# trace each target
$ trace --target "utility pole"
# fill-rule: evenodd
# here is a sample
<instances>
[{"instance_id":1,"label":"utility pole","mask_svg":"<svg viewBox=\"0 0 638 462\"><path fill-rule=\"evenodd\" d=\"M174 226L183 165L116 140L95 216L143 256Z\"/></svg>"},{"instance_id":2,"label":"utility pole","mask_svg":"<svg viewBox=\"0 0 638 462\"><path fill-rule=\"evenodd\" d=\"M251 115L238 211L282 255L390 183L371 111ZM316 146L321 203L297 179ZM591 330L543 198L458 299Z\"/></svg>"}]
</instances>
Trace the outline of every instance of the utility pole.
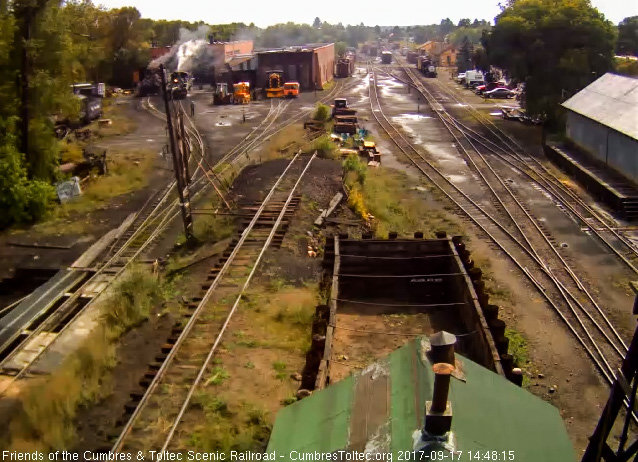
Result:
<instances>
[{"instance_id":1,"label":"utility pole","mask_svg":"<svg viewBox=\"0 0 638 462\"><path fill-rule=\"evenodd\" d=\"M175 137L175 133L172 121L171 109L168 100L168 92L165 73L163 65L160 65L160 69L163 93L170 146L177 186L178 195L184 227L184 230L187 242L193 240L193 224L192 215L190 207L190 198L185 179L185 169L183 163L180 159L182 152L178 153L178 149Z\"/></svg>"}]
</instances>

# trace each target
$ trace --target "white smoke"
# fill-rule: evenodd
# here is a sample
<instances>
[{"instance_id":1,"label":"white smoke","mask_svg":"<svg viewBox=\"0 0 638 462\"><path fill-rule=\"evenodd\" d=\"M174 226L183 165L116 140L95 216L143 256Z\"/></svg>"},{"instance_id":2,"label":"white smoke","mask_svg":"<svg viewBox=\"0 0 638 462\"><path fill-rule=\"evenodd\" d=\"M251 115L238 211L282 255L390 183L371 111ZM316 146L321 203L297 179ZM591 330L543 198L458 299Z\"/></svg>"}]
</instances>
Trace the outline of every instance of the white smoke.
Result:
<instances>
[{"instance_id":1,"label":"white smoke","mask_svg":"<svg viewBox=\"0 0 638 462\"><path fill-rule=\"evenodd\" d=\"M207 40L199 39L194 40L190 40L184 43L180 44L177 53L177 71L181 71L190 72L193 68L195 64L196 58L200 56L204 51L208 44Z\"/></svg>"},{"instance_id":2,"label":"white smoke","mask_svg":"<svg viewBox=\"0 0 638 462\"><path fill-rule=\"evenodd\" d=\"M194 57L202 54L207 43L207 38L209 31L209 27L205 25L201 25L194 31L185 28L181 28L179 34L179 38L176 44L171 48L170 52L152 61L149 65L150 69L158 68L161 63L171 70L189 71L193 66Z\"/></svg>"}]
</instances>

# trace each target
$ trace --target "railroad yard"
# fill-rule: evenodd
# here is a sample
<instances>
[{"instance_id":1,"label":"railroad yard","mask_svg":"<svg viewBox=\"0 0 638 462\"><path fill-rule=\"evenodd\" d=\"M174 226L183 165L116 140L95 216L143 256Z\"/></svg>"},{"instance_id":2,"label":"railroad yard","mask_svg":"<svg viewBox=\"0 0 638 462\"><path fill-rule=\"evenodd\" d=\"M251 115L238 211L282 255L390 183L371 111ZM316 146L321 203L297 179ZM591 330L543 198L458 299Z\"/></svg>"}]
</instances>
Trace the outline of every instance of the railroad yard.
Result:
<instances>
[{"instance_id":1,"label":"railroad yard","mask_svg":"<svg viewBox=\"0 0 638 462\"><path fill-rule=\"evenodd\" d=\"M453 380L471 382L478 366L502 386L533 395L556 409L577 459L581 458L601 417L636 330L634 281L638 279L638 235L635 227L545 156L542 126L505 120L502 109L520 109L519 100L484 98L458 84L454 67L438 67L434 77L424 75L396 49L380 58L359 50L350 62L331 64L349 75L322 82L323 89L309 91L300 71L297 97L247 98L246 104L213 104L214 86L193 84L185 98L130 94L111 98L112 121L131 124L127 132L95 138L93 146L110 151L130 187L87 205L103 178L87 182L83 196L65 204L57 215L31 227L9 229L0 236L2 256L0 307L0 439L3 449L18 451L64 449L81 452L196 451L264 451L281 443L278 415L317 398L356 376L350 427L326 424L325 433L345 430L348 448L365 451L383 426L374 413L396 415L379 404L396 391L375 382L388 355L424 336L432 355L453 343L451 360L413 359L420 364L451 363ZM331 133L351 116L358 122L349 136ZM415 399L420 426L431 389ZM450 399L455 417L464 412L453 385ZM336 394L328 399L337 416L347 404ZM294 52L322 57L321 45ZM611 439L627 433L619 422L611 432ZM365 413L356 399L357 392L368 397ZM391 375L410 374L390 362ZM511 412L504 401L494 419ZM342 116L338 111L341 98L348 101ZM294 427L305 425L300 413ZM320 447L309 439L306 448Z\"/></svg>"}]
</instances>

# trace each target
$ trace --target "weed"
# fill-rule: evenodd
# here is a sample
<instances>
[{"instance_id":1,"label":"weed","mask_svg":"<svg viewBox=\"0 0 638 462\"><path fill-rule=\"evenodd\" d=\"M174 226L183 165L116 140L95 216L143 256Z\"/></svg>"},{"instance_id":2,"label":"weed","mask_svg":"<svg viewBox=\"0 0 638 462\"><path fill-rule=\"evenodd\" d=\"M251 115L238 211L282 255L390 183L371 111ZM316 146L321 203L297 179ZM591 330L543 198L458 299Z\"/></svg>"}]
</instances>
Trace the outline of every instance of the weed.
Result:
<instances>
[{"instance_id":1,"label":"weed","mask_svg":"<svg viewBox=\"0 0 638 462\"><path fill-rule=\"evenodd\" d=\"M234 225L232 220L228 216L208 215L199 215L194 223L194 234L197 239L202 242L216 242L231 236L234 230Z\"/></svg>"},{"instance_id":2,"label":"weed","mask_svg":"<svg viewBox=\"0 0 638 462\"><path fill-rule=\"evenodd\" d=\"M280 278L272 277L271 277L268 282L267 284L267 288L269 292L276 293L278 292L285 287L286 283L286 281Z\"/></svg>"},{"instance_id":3,"label":"weed","mask_svg":"<svg viewBox=\"0 0 638 462\"><path fill-rule=\"evenodd\" d=\"M316 108L315 112L313 116L314 120L320 121L324 122L327 121L330 116L330 108L326 105L319 103Z\"/></svg>"},{"instance_id":4,"label":"weed","mask_svg":"<svg viewBox=\"0 0 638 462\"><path fill-rule=\"evenodd\" d=\"M113 289L113 294L108 298L104 311L104 320L109 327L118 331L124 332L148 318L153 307L166 301L167 295L156 277L140 268L133 268L129 275Z\"/></svg>"},{"instance_id":5,"label":"weed","mask_svg":"<svg viewBox=\"0 0 638 462\"><path fill-rule=\"evenodd\" d=\"M527 343L520 333L510 328L505 328L505 335L509 340L508 352L512 355L514 364L519 367L523 367L529 363L529 356Z\"/></svg>"},{"instance_id":6,"label":"weed","mask_svg":"<svg viewBox=\"0 0 638 462\"><path fill-rule=\"evenodd\" d=\"M258 342L254 340L247 340L249 341L245 341L237 342L237 345L242 346L249 348L254 348L258 346Z\"/></svg>"},{"instance_id":7,"label":"weed","mask_svg":"<svg viewBox=\"0 0 638 462\"><path fill-rule=\"evenodd\" d=\"M361 158L355 154L349 154L347 158L343 161L342 165L345 178L346 176L346 184L351 188L356 182L362 185L366 183L365 182L367 175L367 165L359 159ZM348 179L348 173L353 172L353 174Z\"/></svg>"},{"instance_id":8,"label":"weed","mask_svg":"<svg viewBox=\"0 0 638 462\"><path fill-rule=\"evenodd\" d=\"M268 420L268 414L260 408L249 406L244 406L248 409L231 409L227 407L220 411L211 406L204 422L195 428L189 439L189 443L198 451L213 451L228 454L232 451L247 451L264 452L271 429Z\"/></svg>"},{"instance_id":9,"label":"weed","mask_svg":"<svg viewBox=\"0 0 638 462\"><path fill-rule=\"evenodd\" d=\"M324 135L315 140L311 145L309 151L312 152L317 151L317 155L322 158L333 159L337 158L336 148L335 144L328 136Z\"/></svg>"},{"instance_id":10,"label":"weed","mask_svg":"<svg viewBox=\"0 0 638 462\"><path fill-rule=\"evenodd\" d=\"M285 406L287 406L293 404L297 401L297 398L295 397L289 397L281 400L281 404Z\"/></svg>"},{"instance_id":11,"label":"weed","mask_svg":"<svg viewBox=\"0 0 638 462\"><path fill-rule=\"evenodd\" d=\"M11 445L16 448L27 447L34 449L60 450L72 446L76 439L74 420L76 409L80 406L95 402L107 394L110 390L109 381L105 380L105 374L115 363L115 347L111 339L112 334L103 327L96 330L75 353L71 355L55 373L50 376L46 382L40 381L24 390L20 395L21 409L13 418L10 427Z\"/></svg>"},{"instance_id":12,"label":"weed","mask_svg":"<svg viewBox=\"0 0 638 462\"><path fill-rule=\"evenodd\" d=\"M223 383L227 379L231 377L226 370L222 367L214 367L210 377L206 382L204 386L213 385L217 386Z\"/></svg>"},{"instance_id":13,"label":"weed","mask_svg":"<svg viewBox=\"0 0 638 462\"><path fill-rule=\"evenodd\" d=\"M254 363L253 363L249 361L250 362L247 362L244 366L245 368L250 369L254 369L255 367Z\"/></svg>"},{"instance_id":14,"label":"weed","mask_svg":"<svg viewBox=\"0 0 638 462\"><path fill-rule=\"evenodd\" d=\"M287 366L285 362L277 361L276 360L273 364L273 369L276 371L280 372L285 371Z\"/></svg>"}]
</instances>

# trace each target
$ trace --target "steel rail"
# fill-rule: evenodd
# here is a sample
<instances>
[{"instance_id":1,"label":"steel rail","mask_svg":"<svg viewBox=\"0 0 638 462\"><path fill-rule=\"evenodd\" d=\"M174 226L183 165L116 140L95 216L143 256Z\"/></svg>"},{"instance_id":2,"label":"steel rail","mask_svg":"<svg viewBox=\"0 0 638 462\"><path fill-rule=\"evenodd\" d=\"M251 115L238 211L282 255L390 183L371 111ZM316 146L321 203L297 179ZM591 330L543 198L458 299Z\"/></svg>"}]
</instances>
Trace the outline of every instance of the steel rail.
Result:
<instances>
[{"instance_id":1,"label":"steel rail","mask_svg":"<svg viewBox=\"0 0 638 462\"><path fill-rule=\"evenodd\" d=\"M166 451L185 412L196 389L205 373L208 366L238 306L255 273L258 266L262 259L283 219L289 205L298 186L317 154L316 150L299 176L296 182L292 188L282 209L253 265L251 270L234 303L200 370L194 382L192 383L186 398L180 410L173 423L160 452Z\"/></svg>"},{"instance_id":2,"label":"steel rail","mask_svg":"<svg viewBox=\"0 0 638 462\"><path fill-rule=\"evenodd\" d=\"M467 135L452 116L444 109L436 112L444 123L448 123L454 126L459 132L463 134L477 154L496 178L502 185L533 225L538 233L550 248L578 289L585 294L597 313L601 316L607 326L612 333L621 344L625 353L627 349L626 345L618 332L611 323L601 307L574 272L541 230L536 221L519 201L511 189L502 180L499 174L495 171L487 160L473 144ZM622 358L624 354L609 337L607 334L576 297L563 285L563 289L585 314L617 353ZM413 71L404 67L405 72L412 80L416 88L426 99L431 105L436 99L414 75ZM479 172L485 183L489 185L487 179ZM442 119L445 117L449 119L447 122ZM536 253L540 260L540 255Z\"/></svg>"},{"instance_id":3,"label":"steel rail","mask_svg":"<svg viewBox=\"0 0 638 462\"><path fill-rule=\"evenodd\" d=\"M592 354L590 349L583 343L582 339L573 329L571 325L567 323L570 329L578 339L585 348L588 353L596 365L603 374L607 380L609 384L613 383L613 378L615 375L615 371L610 369L609 371L611 375L607 374L602 368L600 364ZM600 355L602 360L608 365L606 358L602 354L597 346L593 341L590 336L588 331L585 329L575 311L572 309L573 313L579 321L580 324L587 334L588 337ZM565 288L552 273L551 278L552 282L558 287L565 300L571 308L571 305L565 296ZM438 106L441 106L441 109L438 109L432 105L432 109L441 117L440 111L447 114L442 105L438 103ZM531 279L533 279L531 275L525 267L524 269L527 276ZM634 421L638 421L638 418L634 412L632 412L632 416ZM591 320L599 329L602 333L602 331L595 321ZM604 314L605 313L600 312L600 313L607 322L607 319ZM402 66L406 72L409 76L410 74L405 67L406 66ZM611 327L612 331L617 335L617 333L613 327ZM624 347L624 342L618 337ZM598 306L593 302L593 303L598 310ZM589 314L581 307L582 310L586 312L590 318ZM552 304L555 310L558 308ZM560 312L558 313L561 314L561 318L565 319ZM410 143L410 148L415 149L411 145ZM605 336L609 342L609 338L605 335ZM625 405L627 405L627 400L625 400ZM421 92L425 96L427 101L427 96ZM393 77L395 77L391 74L388 74ZM537 281L533 280L534 284ZM376 83L375 85L375 92L376 90ZM413 86L418 89L416 85ZM421 82L415 82L416 84ZM417 153L419 152L415 150ZM546 295L545 293L542 294ZM572 272L573 277L574 276ZM572 298L574 297L569 297Z\"/></svg>"},{"instance_id":4,"label":"steel rail","mask_svg":"<svg viewBox=\"0 0 638 462\"><path fill-rule=\"evenodd\" d=\"M144 394L135 410L127 422L112 448L112 452L116 452L120 451L130 431L149 398L152 394L174 358L181 345L188 336L199 315L217 287L253 228L267 204L274 194L276 190L288 171L299 157L302 153L298 152L289 163L270 190L249 224L243 231L238 242L202 298L180 335Z\"/></svg>"},{"instance_id":5,"label":"steel rail","mask_svg":"<svg viewBox=\"0 0 638 462\"><path fill-rule=\"evenodd\" d=\"M473 200L452 183L417 150L401 134L384 115L378 101L375 84L370 86L370 95L374 94L379 108L375 110L372 95L370 99L372 111L377 121L395 143L407 156L414 165L435 185L472 221L516 264L523 272L553 308L583 346L591 359L608 381L612 380L606 369L585 341L558 306L551 298L545 289L522 263L518 261L511 252L506 249L502 243L463 206L455 199L428 174L397 140L397 138L401 139L409 149L413 150L427 165L467 200L474 204ZM533 259L533 255L513 236L504 229L500 223L480 207L476 207L494 224L508 235L523 250ZM395 131L396 135L392 135L386 126L378 117L377 113L381 114L385 119L387 125ZM550 281L556 281L548 274ZM558 287L559 293L562 288ZM374 87L374 93L371 92Z\"/></svg>"},{"instance_id":6,"label":"steel rail","mask_svg":"<svg viewBox=\"0 0 638 462\"><path fill-rule=\"evenodd\" d=\"M478 122L490 131L494 137L507 147L506 149L473 130L457 120L458 124L478 138L492 145L522 164L522 166L511 163L512 167L529 177L540 188L551 196L572 214L586 227L600 239L602 243L612 251L631 271L638 274L638 268L613 246L574 206L573 204L581 208L595 220L601 224L604 229L610 233L635 256L638 257L638 250L634 244L623 235L610 226L604 219L574 192L567 187L544 165L533 156L527 155L524 150L514 139L468 103L465 99L459 97L451 90L447 88L436 79L436 84L453 97L458 103L463 105ZM508 139L542 171L535 169L521 154L500 137L499 132ZM416 88L414 84L401 78L390 72L384 71L383 72L400 81Z\"/></svg>"},{"instance_id":7,"label":"steel rail","mask_svg":"<svg viewBox=\"0 0 638 462\"><path fill-rule=\"evenodd\" d=\"M576 284L579 290L585 293L597 312L604 320L608 327L624 347L622 339L615 328L611 324L601 308L574 273L566 262L549 241L535 221L514 195L510 188L500 179L500 175L494 171L487 161L470 141L473 148L492 172L497 179L505 188L518 205L559 260L569 275ZM560 289L561 293L568 295L586 315L596 328L604 337L621 359L624 355L591 314L571 292L560 281L553 272L552 275L561 286ZM404 67L405 72L413 81L416 87L432 106L432 100L437 101L434 97L413 74L412 69L408 69ZM598 346L582 323L580 319L576 314L570 302L565 298L566 303L567 302L579 321L579 323L587 335L590 341L607 367L610 373L613 375L613 369L603 354ZM454 120L443 107L437 114L442 119L447 116L454 124ZM487 185L487 180L481 175L484 181ZM508 212L512 220L516 220ZM457 129L462 132L457 125Z\"/></svg>"}]
</instances>

